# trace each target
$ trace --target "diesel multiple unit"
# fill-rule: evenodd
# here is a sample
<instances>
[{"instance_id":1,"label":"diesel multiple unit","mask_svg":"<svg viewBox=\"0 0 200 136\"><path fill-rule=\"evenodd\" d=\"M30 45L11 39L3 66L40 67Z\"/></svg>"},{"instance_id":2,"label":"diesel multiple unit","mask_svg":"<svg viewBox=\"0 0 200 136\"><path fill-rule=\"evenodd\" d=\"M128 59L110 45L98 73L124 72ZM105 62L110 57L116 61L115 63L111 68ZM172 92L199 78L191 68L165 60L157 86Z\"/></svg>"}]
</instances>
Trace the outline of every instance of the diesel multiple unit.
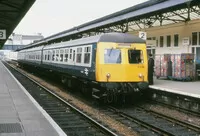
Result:
<instances>
[{"instance_id":1,"label":"diesel multiple unit","mask_svg":"<svg viewBox=\"0 0 200 136\"><path fill-rule=\"evenodd\" d=\"M136 92L144 90L148 88L148 64L146 46L145 41L139 38L129 34L121 33L107 33L101 35L84 38L42 46L22 49L18 52L18 60L19 64L24 65L33 65L39 68L46 69L56 72L60 77L61 81L69 87L75 86L79 89L84 93L90 93L94 98L101 99L109 103L113 102L118 100L125 95Z\"/></svg>"}]
</instances>

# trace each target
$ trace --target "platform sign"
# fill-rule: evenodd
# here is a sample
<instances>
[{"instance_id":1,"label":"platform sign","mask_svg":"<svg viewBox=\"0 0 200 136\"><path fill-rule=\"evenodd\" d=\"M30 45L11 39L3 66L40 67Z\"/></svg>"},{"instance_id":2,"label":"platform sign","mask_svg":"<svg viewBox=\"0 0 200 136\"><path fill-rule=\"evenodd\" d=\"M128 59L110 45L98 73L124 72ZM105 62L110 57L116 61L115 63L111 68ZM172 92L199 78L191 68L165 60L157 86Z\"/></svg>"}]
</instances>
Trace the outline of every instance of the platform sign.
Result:
<instances>
[{"instance_id":1,"label":"platform sign","mask_svg":"<svg viewBox=\"0 0 200 136\"><path fill-rule=\"evenodd\" d=\"M6 39L6 30L4 30L0 29L0 39Z\"/></svg>"},{"instance_id":2,"label":"platform sign","mask_svg":"<svg viewBox=\"0 0 200 136\"><path fill-rule=\"evenodd\" d=\"M142 31L139 31L139 37L143 39L144 40L148 39L147 38L147 33Z\"/></svg>"}]
</instances>

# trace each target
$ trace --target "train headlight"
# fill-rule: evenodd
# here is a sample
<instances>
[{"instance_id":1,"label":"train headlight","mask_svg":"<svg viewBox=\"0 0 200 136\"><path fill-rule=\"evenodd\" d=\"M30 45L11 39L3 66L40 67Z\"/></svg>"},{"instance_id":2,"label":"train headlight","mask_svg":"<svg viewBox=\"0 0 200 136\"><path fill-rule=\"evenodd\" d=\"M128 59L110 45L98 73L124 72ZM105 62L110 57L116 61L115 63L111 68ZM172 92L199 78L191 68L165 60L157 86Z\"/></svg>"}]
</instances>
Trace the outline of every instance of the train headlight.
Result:
<instances>
[{"instance_id":1,"label":"train headlight","mask_svg":"<svg viewBox=\"0 0 200 136\"><path fill-rule=\"evenodd\" d=\"M109 78L111 77L110 73L107 73L106 77Z\"/></svg>"},{"instance_id":2,"label":"train headlight","mask_svg":"<svg viewBox=\"0 0 200 136\"><path fill-rule=\"evenodd\" d=\"M111 74L109 73L106 74L107 81L108 83L108 81L111 76Z\"/></svg>"},{"instance_id":3,"label":"train headlight","mask_svg":"<svg viewBox=\"0 0 200 136\"><path fill-rule=\"evenodd\" d=\"M140 77L138 78L143 78L144 77L142 73L141 72L138 76Z\"/></svg>"}]
</instances>

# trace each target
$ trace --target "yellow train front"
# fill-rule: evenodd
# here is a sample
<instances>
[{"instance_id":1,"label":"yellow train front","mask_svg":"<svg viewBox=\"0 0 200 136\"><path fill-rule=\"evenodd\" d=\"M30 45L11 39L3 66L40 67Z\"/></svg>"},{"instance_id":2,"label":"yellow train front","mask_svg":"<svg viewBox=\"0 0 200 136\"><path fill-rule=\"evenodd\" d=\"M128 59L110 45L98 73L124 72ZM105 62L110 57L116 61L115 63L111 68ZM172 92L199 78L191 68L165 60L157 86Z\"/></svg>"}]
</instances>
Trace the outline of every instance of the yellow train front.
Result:
<instances>
[{"instance_id":1,"label":"yellow train front","mask_svg":"<svg viewBox=\"0 0 200 136\"><path fill-rule=\"evenodd\" d=\"M97 43L96 52L96 56L95 67L96 71L95 74L97 83L101 85L93 86L92 93L93 97L98 98L102 98L109 103L114 102L119 100L119 98L124 98L124 96L130 96L136 92L140 92L148 88L148 64L146 46L145 41L137 37L132 36L124 34L111 42L103 42L103 40Z\"/></svg>"}]
</instances>

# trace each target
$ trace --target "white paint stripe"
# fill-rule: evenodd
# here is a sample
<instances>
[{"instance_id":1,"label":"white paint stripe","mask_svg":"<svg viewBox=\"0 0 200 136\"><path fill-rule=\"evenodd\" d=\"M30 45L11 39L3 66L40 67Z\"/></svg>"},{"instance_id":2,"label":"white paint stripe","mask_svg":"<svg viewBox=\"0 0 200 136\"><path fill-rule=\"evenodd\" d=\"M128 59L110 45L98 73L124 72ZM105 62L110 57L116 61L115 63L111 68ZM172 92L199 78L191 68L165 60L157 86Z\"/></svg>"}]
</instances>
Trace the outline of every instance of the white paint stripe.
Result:
<instances>
[{"instance_id":1,"label":"white paint stripe","mask_svg":"<svg viewBox=\"0 0 200 136\"><path fill-rule=\"evenodd\" d=\"M200 98L200 95L196 94L189 93L176 90L172 89L165 88L161 87L159 87L152 85L154 86L149 86L149 88L156 89L158 90L170 92L183 95L190 96L196 98Z\"/></svg>"},{"instance_id":2,"label":"white paint stripe","mask_svg":"<svg viewBox=\"0 0 200 136\"><path fill-rule=\"evenodd\" d=\"M21 84L13 75L6 67L2 64L3 66L13 78L24 92L29 98L32 102L38 109L45 117L53 127L54 129L55 127L55 129L59 135L60 136L67 136L64 132L57 124L49 115L37 102L27 91ZM2 63L1 61L0 62Z\"/></svg>"}]
</instances>

